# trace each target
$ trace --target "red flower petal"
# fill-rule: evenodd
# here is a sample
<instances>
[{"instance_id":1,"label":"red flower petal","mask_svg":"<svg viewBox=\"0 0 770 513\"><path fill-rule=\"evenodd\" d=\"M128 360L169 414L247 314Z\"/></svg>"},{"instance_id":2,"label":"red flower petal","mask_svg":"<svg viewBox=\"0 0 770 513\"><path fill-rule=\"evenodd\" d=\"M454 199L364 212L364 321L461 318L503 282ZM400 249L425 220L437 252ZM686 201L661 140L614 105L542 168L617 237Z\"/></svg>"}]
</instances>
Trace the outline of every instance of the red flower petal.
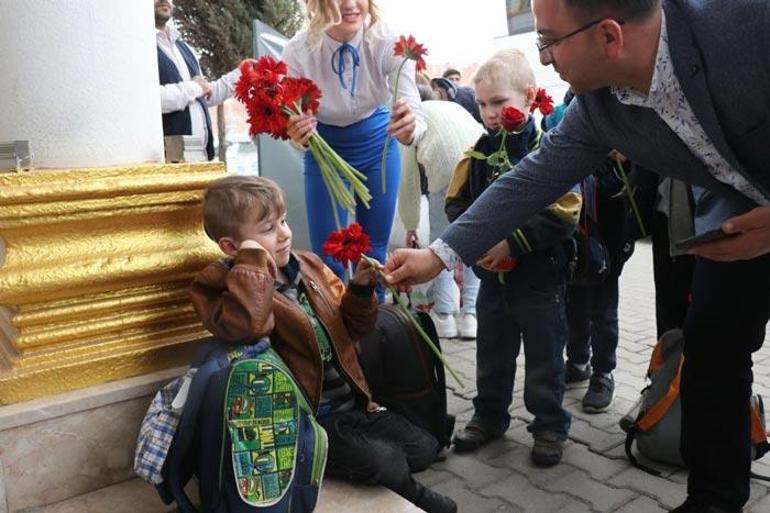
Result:
<instances>
[{"instance_id":1,"label":"red flower petal","mask_svg":"<svg viewBox=\"0 0 770 513\"><path fill-rule=\"evenodd\" d=\"M418 70L425 69L425 62L421 58L429 52L427 50L423 45L418 43L412 35L406 36L400 35L394 46L394 55L417 61Z\"/></svg>"},{"instance_id":2,"label":"red flower petal","mask_svg":"<svg viewBox=\"0 0 770 513\"><path fill-rule=\"evenodd\" d=\"M340 262L345 266L350 262L358 262L363 254L371 250L370 239L368 235L364 233L361 225L355 222L348 227L331 233L323 246L323 253Z\"/></svg>"},{"instance_id":3,"label":"red flower petal","mask_svg":"<svg viewBox=\"0 0 770 513\"><path fill-rule=\"evenodd\" d=\"M515 107L511 106L505 106L501 112L501 122L504 129L508 132L515 132L521 128L527 121L527 116Z\"/></svg>"},{"instance_id":4,"label":"red flower petal","mask_svg":"<svg viewBox=\"0 0 770 513\"><path fill-rule=\"evenodd\" d=\"M530 107L530 112L533 112L538 109L540 110L541 114L546 115L550 114L554 111L553 100L551 96L547 94L546 90L540 87L537 91L535 99Z\"/></svg>"}]
</instances>

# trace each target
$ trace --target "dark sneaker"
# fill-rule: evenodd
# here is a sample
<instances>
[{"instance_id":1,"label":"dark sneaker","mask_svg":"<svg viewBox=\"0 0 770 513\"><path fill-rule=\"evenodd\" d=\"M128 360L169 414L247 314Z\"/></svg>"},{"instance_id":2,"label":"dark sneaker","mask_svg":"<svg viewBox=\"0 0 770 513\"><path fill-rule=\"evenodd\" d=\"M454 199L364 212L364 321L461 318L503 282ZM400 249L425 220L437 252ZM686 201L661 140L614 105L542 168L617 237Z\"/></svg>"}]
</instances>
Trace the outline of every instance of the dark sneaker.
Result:
<instances>
[{"instance_id":1,"label":"dark sneaker","mask_svg":"<svg viewBox=\"0 0 770 513\"><path fill-rule=\"evenodd\" d=\"M614 393L614 379L611 374L609 376L602 374L595 374L591 376L588 389L582 400L582 408L584 412L591 413L600 413L606 411L611 405Z\"/></svg>"},{"instance_id":2,"label":"dark sneaker","mask_svg":"<svg viewBox=\"0 0 770 513\"><path fill-rule=\"evenodd\" d=\"M452 440L455 452L461 453L468 452L472 452L484 445L502 436L502 433L496 432L482 423L472 419L463 429L456 432Z\"/></svg>"},{"instance_id":3,"label":"dark sneaker","mask_svg":"<svg viewBox=\"0 0 770 513\"><path fill-rule=\"evenodd\" d=\"M547 433L539 433L534 435L534 442L531 454L532 461L537 465L543 467L550 467L558 464L561 460L564 448L564 441L557 434L545 432Z\"/></svg>"},{"instance_id":4,"label":"dark sneaker","mask_svg":"<svg viewBox=\"0 0 770 513\"><path fill-rule=\"evenodd\" d=\"M586 365L583 370L568 362L566 363L565 370L565 381L566 389L580 388L586 385L592 373L592 369L590 365Z\"/></svg>"},{"instance_id":5,"label":"dark sneaker","mask_svg":"<svg viewBox=\"0 0 770 513\"><path fill-rule=\"evenodd\" d=\"M414 503L416 506L428 513L457 513L457 504L450 498L440 494L418 483L417 486L417 499Z\"/></svg>"},{"instance_id":6,"label":"dark sneaker","mask_svg":"<svg viewBox=\"0 0 770 513\"><path fill-rule=\"evenodd\" d=\"M740 513L741 510L728 510L705 504L695 499L688 497L684 503L669 512L672 513Z\"/></svg>"}]
</instances>

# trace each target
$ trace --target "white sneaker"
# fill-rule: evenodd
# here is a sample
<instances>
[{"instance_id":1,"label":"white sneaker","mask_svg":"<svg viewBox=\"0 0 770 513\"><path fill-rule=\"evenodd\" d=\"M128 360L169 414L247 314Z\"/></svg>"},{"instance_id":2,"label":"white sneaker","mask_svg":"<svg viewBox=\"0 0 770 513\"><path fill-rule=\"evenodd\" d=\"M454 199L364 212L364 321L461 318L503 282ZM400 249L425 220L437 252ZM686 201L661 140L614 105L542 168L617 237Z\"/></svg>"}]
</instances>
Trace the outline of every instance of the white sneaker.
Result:
<instances>
[{"instance_id":1,"label":"white sneaker","mask_svg":"<svg viewBox=\"0 0 770 513\"><path fill-rule=\"evenodd\" d=\"M475 315L468 313L461 315L458 323L459 335L461 338L468 339L476 339L477 335L477 320Z\"/></svg>"},{"instance_id":2,"label":"white sneaker","mask_svg":"<svg viewBox=\"0 0 770 513\"><path fill-rule=\"evenodd\" d=\"M456 338L458 335L457 325L454 316L451 314L442 314L435 312L431 312L430 315L434 323L439 338Z\"/></svg>"}]
</instances>

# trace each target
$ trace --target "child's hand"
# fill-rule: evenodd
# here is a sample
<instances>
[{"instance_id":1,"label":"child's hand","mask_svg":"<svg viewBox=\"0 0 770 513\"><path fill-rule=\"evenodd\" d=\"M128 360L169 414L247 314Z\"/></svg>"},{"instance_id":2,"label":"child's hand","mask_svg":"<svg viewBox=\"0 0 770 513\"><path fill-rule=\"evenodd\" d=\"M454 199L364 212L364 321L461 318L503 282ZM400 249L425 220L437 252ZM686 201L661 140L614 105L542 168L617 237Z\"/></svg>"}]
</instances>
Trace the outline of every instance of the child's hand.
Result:
<instances>
[{"instance_id":1,"label":"child's hand","mask_svg":"<svg viewBox=\"0 0 770 513\"><path fill-rule=\"evenodd\" d=\"M352 279L352 283L364 287L370 287L375 285L377 280L378 274L374 266L366 259L362 258L357 265Z\"/></svg>"},{"instance_id":2,"label":"child's hand","mask_svg":"<svg viewBox=\"0 0 770 513\"><path fill-rule=\"evenodd\" d=\"M477 261L477 265L489 271L495 271L495 270L503 260L510 256L510 248L506 239L504 239L489 250Z\"/></svg>"},{"instance_id":3,"label":"child's hand","mask_svg":"<svg viewBox=\"0 0 770 513\"><path fill-rule=\"evenodd\" d=\"M264 249L264 247L258 242L254 240L248 239L242 241L238 249Z\"/></svg>"}]
</instances>

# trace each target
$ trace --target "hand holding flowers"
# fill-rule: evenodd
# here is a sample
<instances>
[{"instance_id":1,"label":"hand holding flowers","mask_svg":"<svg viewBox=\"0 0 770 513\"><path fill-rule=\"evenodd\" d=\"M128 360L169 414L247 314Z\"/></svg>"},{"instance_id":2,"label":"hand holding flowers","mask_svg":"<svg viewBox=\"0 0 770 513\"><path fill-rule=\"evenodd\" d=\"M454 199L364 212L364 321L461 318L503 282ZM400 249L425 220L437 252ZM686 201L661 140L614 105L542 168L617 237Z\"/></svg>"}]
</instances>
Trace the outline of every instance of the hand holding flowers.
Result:
<instances>
[{"instance_id":1,"label":"hand holding flowers","mask_svg":"<svg viewBox=\"0 0 770 513\"><path fill-rule=\"evenodd\" d=\"M378 277L385 281L384 269L380 263L364 254L371 249L369 237L358 223L353 224L336 232L332 232L324 245L323 250L325 254L340 262L345 266L351 262L359 262L353 279L353 283L364 284L355 278L363 281L367 278L363 275L373 269ZM392 287L388 287L398 302L399 307L403 310L422 339L430 348L457 382L462 389L464 385L457 374L447 362L441 352L436 346L406 305L402 301L400 294Z\"/></svg>"},{"instance_id":2,"label":"hand holding flowers","mask_svg":"<svg viewBox=\"0 0 770 513\"><path fill-rule=\"evenodd\" d=\"M291 138L302 143L307 143L319 167L331 201L336 224L340 226L337 211L337 204L352 212L356 205L356 196L367 208L371 197L364 183L366 177L343 160L315 131L315 119L309 116L318 111L322 94L314 82L306 78L288 77L286 64L264 55L257 60L246 59L240 64L241 76L235 86L235 98L245 104L249 117L250 132L252 136L263 133L284 140ZM345 182L350 183L350 190Z\"/></svg>"}]
</instances>

